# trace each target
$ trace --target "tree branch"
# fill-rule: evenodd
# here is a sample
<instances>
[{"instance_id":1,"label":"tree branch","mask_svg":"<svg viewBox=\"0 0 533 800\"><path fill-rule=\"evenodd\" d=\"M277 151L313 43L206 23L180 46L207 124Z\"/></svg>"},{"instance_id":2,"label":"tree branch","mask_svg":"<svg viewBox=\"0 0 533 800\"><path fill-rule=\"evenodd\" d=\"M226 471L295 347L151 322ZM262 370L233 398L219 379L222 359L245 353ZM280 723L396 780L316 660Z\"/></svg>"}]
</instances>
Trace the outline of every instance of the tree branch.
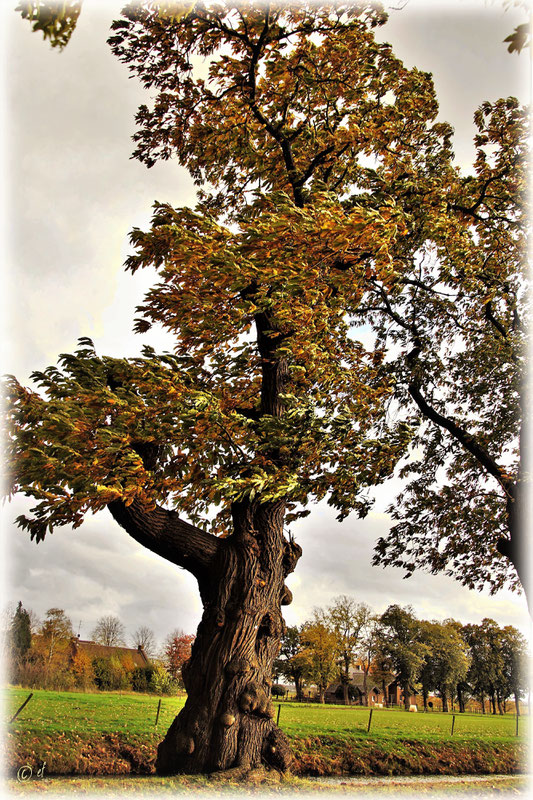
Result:
<instances>
[{"instance_id":1,"label":"tree branch","mask_svg":"<svg viewBox=\"0 0 533 800\"><path fill-rule=\"evenodd\" d=\"M219 540L214 536L180 519L176 512L164 509L158 506L153 510L145 510L136 501L127 507L121 500L116 500L107 505L114 518L135 541L165 559L191 572L199 581L205 579L219 547Z\"/></svg>"},{"instance_id":2,"label":"tree branch","mask_svg":"<svg viewBox=\"0 0 533 800\"><path fill-rule=\"evenodd\" d=\"M492 304L490 300L484 305L485 317L487 319L503 338L507 339L508 337L507 332L503 325L497 320L493 313L492 308Z\"/></svg>"},{"instance_id":3,"label":"tree branch","mask_svg":"<svg viewBox=\"0 0 533 800\"><path fill-rule=\"evenodd\" d=\"M465 430L453 420L441 414L429 404L422 394L418 382L412 381L408 387L409 393L424 416L442 428L448 431L485 469L491 475L498 481L508 496L513 495L513 486L512 481L506 479L495 461L483 447Z\"/></svg>"}]
</instances>

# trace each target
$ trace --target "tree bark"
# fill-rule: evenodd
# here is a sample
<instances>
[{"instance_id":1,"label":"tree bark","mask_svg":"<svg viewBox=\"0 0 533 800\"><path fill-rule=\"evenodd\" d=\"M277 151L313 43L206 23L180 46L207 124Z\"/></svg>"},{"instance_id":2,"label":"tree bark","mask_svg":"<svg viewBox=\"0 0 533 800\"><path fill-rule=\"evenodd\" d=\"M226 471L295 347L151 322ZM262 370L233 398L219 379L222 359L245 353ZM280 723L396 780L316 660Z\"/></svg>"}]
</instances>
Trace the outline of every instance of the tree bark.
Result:
<instances>
[{"instance_id":1,"label":"tree bark","mask_svg":"<svg viewBox=\"0 0 533 800\"><path fill-rule=\"evenodd\" d=\"M457 695L460 713L465 713L465 702L464 697L463 688L459 683L457 686Z\"/></svg>"},{"instance_id":2,"label":"tree bark","mask_svg":"<svg viewBox=\"0 0 533 800\"><path fill-rule=\"evenodd\" d=\"M363 703L366 708L369 704L368 695L368 671L365 667L363 675Z\"/></svg>"},{"instance_id":3,"label":"tree bark","mask_svg":"<svg viewBox=\"0 0 533 800\"><path fill-rule=\"evenodd\" d=\"M404 709L409 712L410 702L409 689L409 685L410 684L406 683L403 685L404 703Z\"/></svg>"},{"instance_id":4,"label":"tree bark","mask_svg":"<svg viewBox=\"0 0 533 800\"><path fill-rule=\"evenodd\" d=\"M159 746L156 767L158 774L215 772L237 767L252 769L264 764L282 771L289 770L291 754L287 736L273 723L274 709L271 701L272 667L278 653L284 625L280 606L285 597L284 578L293 570L301 552L300 547L283 538L283 504L254 506L247 503L234 507L234 535L222 540L206 581L200 581L200 590L204 604L204 611L190 659L184 666L182 673L188 696L185 705Z\"/></svg>"},{"instance_id":5,"label":"tree bark","mask_svg":"<svg viewBox=\"0 0 533 800\"><path fill-rule=\"evenodd\" d=\"M350 702L349 697L349 676L346 671L341 676L341 681L343 692L343 704L348 706Z\"/></svg>"}]
</instances>

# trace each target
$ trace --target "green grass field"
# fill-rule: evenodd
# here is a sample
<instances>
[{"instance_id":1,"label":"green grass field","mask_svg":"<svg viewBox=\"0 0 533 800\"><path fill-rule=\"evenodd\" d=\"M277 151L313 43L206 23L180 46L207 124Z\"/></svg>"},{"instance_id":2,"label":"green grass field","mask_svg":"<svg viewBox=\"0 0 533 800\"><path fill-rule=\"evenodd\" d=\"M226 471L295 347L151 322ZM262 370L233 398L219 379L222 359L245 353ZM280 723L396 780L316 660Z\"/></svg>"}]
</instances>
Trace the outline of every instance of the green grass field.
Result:
<instances>
[{"instance_id":1,"label":"green grass field","mask_svg":"<svg viewBox=\"0 0 533 800\"><path fill-rule=\"evenodd\" d=\"M184 704L185 698L163 697L157 729L155 723L159 699L155 696L132 693L99 693L59 692L34 689L31 700L14 722L10 725L10 729L20 734L42 733L59 735L63 734L90 733L126 733L139 736L166 731L173 719ZM8 688L7 693L7 702L8 720L12 716L28 696L32 690L15 688Z\"/></svg>"},{"instance_id":2,"label":"green grass field","mask_svg":"<svg viewBox=\"0 0 533 800\"><path fill-rule=\"evenodd\" d=\"M184 698L166 697L162 699L157 730L155 725L158 703L158 697L140 694L57 692L34 689L33 697L10 728L19 734L44 733L59 735L77 733L126 733L136 736L165 732L185 702ZM281 702L279 724L289 737L367 735L369 712L367 708L352 706L305 704ZM373 709L370 734L398 738L406 737L433 741L451 738L452 713L432 712L407 713L399 709ZM516 740L516 719L513 715L501 716L456 713L453 739ZM31 692L27 689L9 688L7 692L8 720ZM519 720L519 739L525 739L528 720L524 717Z\"/></svg>"},{"instance_id":3,"label":"green grass field","mask_svg":"<svg viewBox=\"0 0 533 800\"><path fill-rule=\"evenodd\" d=\"M369 708L281 702L279 724L292 741L297 773L302 775L373 774L389 775L402 774L513 773L524 769L527 750L528 717L519 718L519 736L516 736L516 717L467 714L455 714L454 733L451 737L452 713L409 713L402 710L373 709L371 729L368 733ZM159 697L130 693L87 693L34 690L32 698L14 722L7 724L9 762L15 770L21 764L46 761L48 770L57 774L116 774L152 772L157 745L184 703L185 698L163 697L157 727L155 726ZM8 722L28 695L30 690L10 687L6 693L5 711Z\"/></svg>"}]
</instances>

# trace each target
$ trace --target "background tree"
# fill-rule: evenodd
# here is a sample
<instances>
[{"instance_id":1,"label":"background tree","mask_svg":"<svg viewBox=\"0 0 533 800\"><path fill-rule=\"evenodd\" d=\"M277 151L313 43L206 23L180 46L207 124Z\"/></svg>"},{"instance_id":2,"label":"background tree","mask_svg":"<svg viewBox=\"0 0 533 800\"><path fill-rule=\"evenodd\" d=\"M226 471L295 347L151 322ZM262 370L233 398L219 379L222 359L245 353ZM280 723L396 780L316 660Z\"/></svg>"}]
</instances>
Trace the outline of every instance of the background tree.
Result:
<instances>
[{"instance_id":1,"label":"background tree","mask_svg":"<svg viewBox=\"0 0 533 800\"><path fill-rule=\"evenodd\" d=\"M141 626L136 629L131 638L134 647L141 647L149 659L155 656L157 648L154 632L149 627L145 626Z\"/></svg>"},{"instance_id":2,"label":"background tree","mask_svg":"<svg viewBox=\"0 0 533 800\"><path fill-rule=\"evenodd\" d=\"M108 646L117 646L124 645L125 641L125 630L124 626L118 617L111 615L106 615L99 618L94 628L91 632L91 639L97 643Z\"/></svg>"},{"instance_id":3,"label":"background tree","mask_svg":"<svg viewBox=\"0 0 533 800\"><path fill-rule=\"evenodd\" d=\"M380 652L381 628L380 617L373 613L370 607L365 604L360 604L365 606L365 619L361 629L361 633L357 650L357 658L363 670L363 698L364 705L368 705L368 680L370 672L372 672L373 678L378 681L383 679L381 667L377 660Z\"/></svg>"},{"instance_id":4,"label":"background tree","mask_svg":"<svg viewBox=\"0 0 533 800\"><path fill-rule=\"evenodd\" d=\"M74 678L76 687L80 688L86 691L95 686L95 673L93 667L92 661L88 654L83 649L78 649L74 654L70 665Z\"/></svg>"},{"instance_id":5,"label":"background tree","mask_svg":"<svg viewBox=\"0 0 533 800\"><path fill-rule=\"evenodd\" d=\"M389 282L371 274L358 315L370 314L380 343L395 347L398 354L390 366L395 376L395 395L400 406L413 409L407 420L417 432L412 444L417 455L406 463L399 475L411 479L389 511L396 523L378 543L374 563L404 567L409 575L420 568L452 575L470 588L497 590L505 585L528 587L527 556L524 552L524 495L527 489L524 441L527 436L522 411L526 406L524 394L527 345L525 255L527 251L527 163L526 113L514 98L483 104L474 116L477 125L475 175L463 177L448 164L440 164L439 176L429 173L417 187L406 174L403 195L395 200L411 210L412 227L393 257L405 265ZM392 183L385 184L377 171L376 176L388 195L394 187ZM445 204L445 214L434 214L435 206Z\"/></svg>"},{"instance_id":6,"label":"background tree","mask_svg":"<svg viewBox=\"0 0 533 800\"><path fill-rule=\"evenodd\" d=\"M482 706L483 713L485 713L485 698L489 698L492 714L503 713L502 703L506 692L505 665L502 631L498 624L492 619L486 618L479 624L468 624L462 627L462 635L468 645L471 662L467 679L473 691L478 697Z\"/></svg>"},{"instance_id":7,"label":"background tree","mask_svg":"<svg viewBox=\"0 0 533 800\"><path fill-rule=\"evenodd\" d=\"M346 706L349 702L350 669L354 664L360 643L363 629L371 613L369 606L363 603L356 603L354 599L345 595L336 598L325 614L325 618L336 634L337 640L337 650L339 654L341 668L340 673L343 692L343 701Z\"/></svg>"},{"instance_id":8,"label":"background tree","mask_svg":"<svg viewBox=\"0 0 533 800\"><path fill-rule=\"evenodd\" d=\"M313 621L305 623L302 628L301 637L302 648L295 659L301 666L307 681L316 685L320 704L325 702L325 691L332 680L338 673L338 662L339 656L337 635L322 621L319 613Z\"/></svg>"},{"instance_id":9,"label":"background tree","mask_svg":"<svg viewBox=\"0 0 533 800\"><path fill-rule=\"evenodd\" d=\"M120 658L114 655L110 657L100 657L92 660L92 667L96 686L103 691L113 691L131 688L128 673L123 664Z\"/></svg>"},{"instance_id":10,"label":"background tree","mask_svg":"<svg viewBox=\"0 0 533 800\"><path fill-rule=\"evenodd\" d=\"M482 713L485 713L485 699L489 691L490 651L486 637L484 636L483 625L467 624L462 627L462 635L469 648L470 664L467 676L467 681L471 689L473 695L477 698L481 705Z\"/></svg>"},{"instance_id":11,"label":"background tree","mask_svg":"<svg viewBox=\"0 0 533 800\"><path fill-rule=\"evenodd\" d=\"M503 627L501 634L501 646L503 658L503 677L504 681L503 694L505 698L513 696L515 705L516 713L520 715L520 698L529 688L530 660L527 641L513 625Z\"/></svg>"},{"instance_id":12,"label":"background tree","mask_svg":"<svg viewBox=\"0 0 533 800\"><path fill-rule=\"evenodd\" d=\"M49 689L65 689L70 687L72 683L72 678L69 667L69 660L73 633L71 620L67 616L63 609L52 608L47 611L37 635L33 637L31 650L29 656L41 674L39 680Z\"/></svg>"},{"instance_id":13,"label":"background tree","mask_svg":"<svg viewBox=\"0 0 533 800\"><path fill-rule=\"evenodd\" d=\"M503 714L503 702L507 688L505 677L505 657L503 647L503 640L502 631L499 625L493 620L487 618L482 621L483 635L486 641L489 655L487 677L489 692L493 714Z\"/></svg>"},{"instance_id":14,"label":"background tree","mask_svg":"<svg viewBox=\"0 0 533 800\"><path fill-rule=\"evenodd\" d=\"M401 687L403 692L404 707L408 712L410 704L410 698L415 688L429 647L422 642L422 629L410 606L403 608L397 605L390 605L380 617L381 626L381 637L380 657L389 665Z\"/></svg>"},{"instance_id":15,"label":"background tree","mask_svg":"<svg viewBox=\"0 0 533 800\"><path fill-rule=\"evenodd\" d=\"M451 619L444 622L453 628L455 632L460 638L458 646L462 648L463 654L466 659L467 665L467 669L465 673L462 669L457 677L457 682L455 688L456 695L460 713L464 713L466 709L466 704L467 700L471 694L471 688L468 682L471 660L470 650L463 634L463 625L458 621Z\"/></svg>"},{"instance_id":16,"label":"background tree","mask_svg":"<svg viewBox=\"0 0 533 800\"><path fill-rule=\"evenodd\" d=\"M389 687L395 678L391 662L388 656L383 650L381 646L382 638L381 636L383 628L380 621L378 631L378 644L371 668L373 677L377 685L379 685L385 702L388 706L390 702Z\"/></svg>"},{"instance_id":17,"label":"background tree","mask_svg":"<svg viewBox=\"0 0 533 800\"><path fill-rule=\"evenodd\" d=\"M152 93L153 106L138 109L135 157L148 166L175 156L202 188L195 211L157 203L149 231L134 230L128 268L154 267L159 281L139 308L138 333L160 323L176 337L174 353L159 355L147 347L139 359L100 358L87 338L56 367L35 375L38 391L28 391L10 379L12 493L21 491L38 500L35 510L18 521L38 541L59 524L80 525L86 513L108 507L117 522L138 542L196 575L205 610L185 677L188 701L157 752L159 772L218 770L240 763L244 769L266 762L283 770L290 764L288 741L271 720L270 675L283 628L280 605L291 600L285 582L302 552L283 526L305 512L309 500L327 498L342 518L369 510L368 488L389 476L413 435L407 423L385 416L395 384L381 341L368 353L349 327L374 280L394 297L400 276L411 277L424 237L441 241L443 253L460 251L466 193L451 165L450 127L435 121L438 109L429 75L405 68L387 45L375 42L371 28L386 18L374 5L332 6L228 4L198 5L186 15L161 14L153 3L127 7L110 40L114 52ZM195 71L199 58L209 63L209 81Z\"/></svg>"},{"instance_id":18,"label":"background tree","mask_svg":"<svg viewBox=\"0 0 533 800\"><path fill-rule=\"evenodd\" d=\"M418 677L422 687L424 710L427 710L428 692L434 689L438 691L442 700L442 707L443 713L449 711L448 700L451 700L458 684L465 680L470 662L466 652L466 645L458 630L455 622L450 620L442 622L420 621L420 637L427 649Z\"/></svg>"},{"instance_id":19,"label":"background tree","mask_svg":"<svg viewBox=\"0 0 533 800\"><path fill-rule=\"evenodd\" d=\"M10 631L13 618L16 611L16 605L12 600L3 606L1 615L0 628L0 638L2 662L6 664L11 652Z\"/></svg>"},{"instance_id":20,"label":"background tree","mask_svg":"<svg viewBox=\"0 0 533 800\"><path fill-rule=\"evenodd\" d=\"M28 609L27 612L29 617L30 625L30 630L32 635L36 634L39 630L41 626L41 621L37 613L32 610L34 609Z\"/></svg>"},{"instance_id":21,"label":"background tree","mask_svg":"<svg viewBox=\"0 0 533 800\"><path fill-rule=\"evenodd\" d=\"M166 667L170 675L179 685L183 685L183 679L182 672L184 665L191 658L192 646L195 640L195 635L186 634L181 630L176 630L166 638L164 649L164 659Z\"/></svg>"},{"instance_id":22,"label":"background tree","mask_svg":"<svg viewBox=\"0 0 533 800\"><path fill-rule=\"evenodd\" d=\"M11 622L10 633L11 648L16 661L20 660L26 655L30 648L32 639L31 632L31 626L29 613L24 608L21 601L19 601Z\"/></svg>"},{"instance_id":23,"label":"background tree","mask_svg":"<svg viewBox=\"0 0 533 800\"><path fill-rule=\"evenodd\" d=\"M301 627L295 626L288 626L282 635L279 656L274 663L274 674L283 676L295 686L296 697L297 701L301 702L303 698L304 673L305 673L304 667L301 661L298 657L302 649Z\"/></svg>"}]
</instances>

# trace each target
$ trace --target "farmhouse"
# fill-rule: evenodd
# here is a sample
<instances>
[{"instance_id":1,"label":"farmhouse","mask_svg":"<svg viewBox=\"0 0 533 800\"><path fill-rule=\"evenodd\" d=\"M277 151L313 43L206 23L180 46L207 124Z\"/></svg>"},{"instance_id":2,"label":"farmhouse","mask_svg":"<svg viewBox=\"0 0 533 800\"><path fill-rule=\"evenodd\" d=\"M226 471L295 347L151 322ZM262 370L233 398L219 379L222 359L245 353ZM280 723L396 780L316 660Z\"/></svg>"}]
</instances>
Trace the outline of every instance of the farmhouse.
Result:
<instances>
[{"instance_id":1,"label":"farmhouse","mask_svg":"<svg viewBox=\"0 0 533 800\"><path fill-rule=\"evenodd\" d=\"M78 637L74 637L71 641L71 650L70 657L72 661L78 653L83 652L91 660L99 658L110 658L114 656L131 661L134 667L144 667L149 664L149 660L140 644L137 648L120 647L103 645L87 640L82 640Z\"/></svg>"},{"instance_id":2,"label":"farmhouse","mask_svg":"<svg viewBox=\"0 0 533 800\"><path fill-rule=\"evenodd\" d=\"M397 680L390 676L389 681L385 683L385 694L384 694L381 680L377 681L371 671L367 676L366 682L368 695L368 705L374 705L380 703L390 706L403 705L403 691ZM360 705L364 705L364 688L365 676L360 664L356 664L349 672L349 692L350 702ZM325 693L325 703L342 703L344 695L342 681L339 679L329 685ZM416 704L416 699L414 691L409 700L411 704Z\"/></svg>"}]
</instances>

